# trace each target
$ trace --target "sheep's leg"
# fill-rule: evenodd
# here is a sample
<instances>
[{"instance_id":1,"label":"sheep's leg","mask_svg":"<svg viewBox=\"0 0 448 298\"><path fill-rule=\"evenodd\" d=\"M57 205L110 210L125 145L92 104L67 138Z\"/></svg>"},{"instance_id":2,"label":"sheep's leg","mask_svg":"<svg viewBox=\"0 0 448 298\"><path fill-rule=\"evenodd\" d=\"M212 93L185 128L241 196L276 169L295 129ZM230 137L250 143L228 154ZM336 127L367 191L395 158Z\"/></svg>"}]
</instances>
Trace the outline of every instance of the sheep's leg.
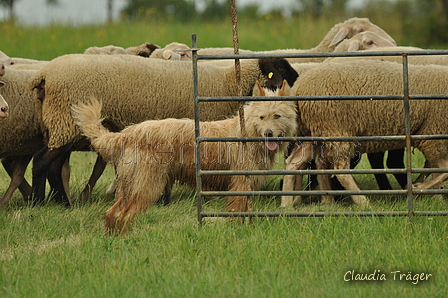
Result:
<instances>
[{"instance_id":1,"label":"sheep's leg","mask_svg":"<svg viewBox=\"0 0 448 298\"><path fill-rule=\"evenodd\" d=\"M159 198L157 202L162 205L165 206L169 205L171 196L172 184L170 180L166 185L163 192L161 197Z\"/></svg>"},{"instance_id":2,"label":"sheep's leg","mask_svg":"<svg viewBox=\"0 0 448 298\"><path fill-rule=\"evenodd\" d=\"M337 179L339 180L343 187L347 190L360 190L359 186L352 175L348 174L336 174ZM353 202L363 209L367 208L369 205L368 199L363 195L351 195ZM334 169L350 169L350 167L349 163L345 162L343 158L338 158L338 159L334 161Z\"/></svg>"},{"instance_id":3,"label":"sheep's leg","mask_svg":"<svg viewBox=\"0 0 448 298\"><path fill-rule=\"evenodd\" d=\"M67 157L64 162L61 168L61 174L62 182L64 190L67 195L67 198L69 202L71 202L70 191L69 187L70 183L70 170L69 157Z\"/></svg>"},{"instance_id":4,"label":"sheep's leg","mask_svg":"<svg viewBox=\"0 0 448 298\"><path fill-rule=\"evenodd\" d=\"M11 181L5 193L0 201L0 210L6 207L15 190L18 188L22 194L24 200L28 200L32 192L32 188L24 178L24 175L27 167L32 158L32 154L27 156L22 156L6 158L2 159L2 163L9 176L11 177Z\"/></svg>"},{"instance_id":5,"label":"sheep's leg","mask_svg":"<svg viewBox=\"0 0 448 298\"><path fill-rule=\"evenodd\" d=\"M48 181L51 189L51 193L52 197L55 201L68 207L72 206L69 187L70 170L69 159L72 151L69 151L57 158L51 165L48 172Z\"/></svg>"},{"instance_id":6,"label":"sheep's leg","mask_svg":"<svg viewBox=\"0 0 448 298\"><path fill-rule=\"evenodd\" d=\"M300 144L289 156L285 162L285 170L302 170L306 168L308 162L312 159L313 153L313 144L310 142ZM302 190L302 185L303 175L285 175L283 179L283 191ZM302 204L302 196L282 196L281 203L280 207L285 208L292 208L294 204Z\"/></svg>"},{"instance_id":7,"label":"sheep's leg","mask_svg":"<svg viewBox=\"0 0 448 298\"><path fill-rule=\"evenodd\" d=\"M319 186L319 190L331 190L332 188L331 179L331 175L317 175L317 178ZM316 159L316 167L318 170L322 170L329 169L330 165L329 161L321 156L320 158ZM331 195L325 195L321 197L321 199L322 203L327 204L333 204L334 202L334 197Z\"/></svg>"},{"instance_id":8,"label":"sheep's leg","mask_svg":"<svg viewBox=\"0 0 448 298\"><path fill-rule=\"evenodd\" d=\"M45 187L46 179L48 174L48 170L54 161L59 158L63 155L65 159L70 148L69 144L55 149L50 149L46 146L34 155L32 174L33 202L36 204L42 204L45 200ZM56 186L60 193L64 193L65 191L62 184ZM60 170L59 172L60 181L62 179ZM65 202L66 206L68 202Z\"/></svg>"},{"instance_id":9,"label":"sheep's leg","mask_svg":"<svg viewBox=\"0 0 448 298\"><path fill-rule=\"evenodd\" d=\"M78 197L78 200L83 203L87 201L90 197L93 189L96 183L104 171L105 168L107 164L102 157L98 154L97 157L96 161L93 168L92 173L90 177L88 182L83 190Z\"/></svg>"},{"instance_id":10,"label":"sheep's leg","mask_svg":"<svg viewBox=\"0 0 448 298\"><path fill-rule=\"evenodd\" d=\"M368 153L368 159L372 169L384 169L384 160L385 152L376 152L374 153ZM374 176L380 189L383 190L391 190L392 188L386 174L374 174Z\"/></svg>"},{"instance_id":11,"label":"sheep's leg","mask_svg":"<svg viewBox=\"0 0 448 298\"><path fill-rule=\"evenodd\" d=\"M438 187L438 185L448 179L448 173L432 173L433 179L430 180L425 182L415 184L414 187L417 189L429 189L434 187ZM448 160L446 159L440 159L436 161L429 161L430 164L434 164L439 168L448 168Z\"/></svg>"},{"instance_id":12,"label":"sheep's leg","mask_svg":"<svg viewBox=\"0 0 448 298\"><path fill-rule=\"evenodd\" d=\"M388 153L387 163L386 163L388 168L393 169L404 169L405 167L403 159L404 155L404 149L397 149L393 150L389 150ZM400 185L402 189L405 189L407 185L407 175L405 174L394 174L394 176Z\"/></svg>"},{"instance_id":13,"label":"sheep's leg","mask_svg":"<svg viewBox=\"0 0 448 298\"><path fill-rule=\"evenodd\" d=\"M426 179L430 174L428 173L421 173L414 182L413 184L418 184L424 182ZM431 168L431 166L428 160L425 160L424 167L425 168Z\"/></svg>"},{"instance_id":14,"label":"sheep's leg","mask_svg":"<svg viewBox=\"0 0 448 298\"><path fill-rule=\"evenodd\" d=\"M111 182L106 191L107 196L108 195L111 195L115 193L116 192L117 182L117 177L115 176L113 181Z\"/></svg>"}]
</instances>

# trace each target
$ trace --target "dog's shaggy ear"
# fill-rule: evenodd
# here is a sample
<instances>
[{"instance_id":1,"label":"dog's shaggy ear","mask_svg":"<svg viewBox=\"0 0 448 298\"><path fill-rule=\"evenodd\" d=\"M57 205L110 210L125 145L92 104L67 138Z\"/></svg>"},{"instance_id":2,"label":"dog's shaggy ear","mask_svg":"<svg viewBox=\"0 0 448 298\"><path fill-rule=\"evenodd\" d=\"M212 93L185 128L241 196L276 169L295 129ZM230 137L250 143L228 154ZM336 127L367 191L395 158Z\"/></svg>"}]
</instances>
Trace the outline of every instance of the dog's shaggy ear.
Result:
<instances>
[{"instance_id":1,"label":"dog's shaggy ear","mask_svg":"<svg viewBox=\"0 0 448 298\"><path fill-rule=\"evenodd\" d=\"M253 94L251 95L256 96L265 96L265 92L263 88L261 86L259 82L260 81L256 81L256 82L253 89Z\"/></svg>"},{"instance_id":2,"label":"dog's shaggy ear","mask_svg":"<svg viewBox=\"0 0 448 298\"><path fill-rule=\"evenodd\" d=\"M290 96L291 94L291 89L286 80L283 80L282 86L281 87L278 93L279 96Z\"/></svg>"}]
</instances>

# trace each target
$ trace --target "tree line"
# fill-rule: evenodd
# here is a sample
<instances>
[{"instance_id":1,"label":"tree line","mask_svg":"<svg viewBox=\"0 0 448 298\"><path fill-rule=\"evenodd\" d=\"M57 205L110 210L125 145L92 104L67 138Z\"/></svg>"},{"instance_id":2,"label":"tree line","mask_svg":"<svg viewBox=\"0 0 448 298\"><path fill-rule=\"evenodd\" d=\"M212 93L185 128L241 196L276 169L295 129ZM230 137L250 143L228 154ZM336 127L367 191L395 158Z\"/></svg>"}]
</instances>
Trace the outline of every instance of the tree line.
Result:
<instances>
[{"instance_id":1,"label":"tree line","mask_svg":"<svg viewBox=\"0 0 448 298\"><path fill-rule=\"evenodd\" d=\"M421 45L440 44L448 44L448 0L368 0L363 2L361 7L349 8L349 0L296 0L293 5L287 8L289 18L302 17L314 19L324 18L335 19L344 19L354 16L365 16L369 17L389 15L401 24L403 33L410 39ZM128 0L121 13L121 21L175 21L179 22L212 21L222 21L230 16L230 0ZM265 18L268 13L270 18L285 18L284 7L276 8L267 13L261 13L257 4L251 4L243 7L238 6L238 16L243 18L260 19ZM9 11L9 21L14 21L14 5L21 0L0 0L0 5ZM108 21L112 23L112 10L115 0L103 0L107 11ZM47 5L56 5L62 0L46 0Z\"/></svg>"}]
</instances>

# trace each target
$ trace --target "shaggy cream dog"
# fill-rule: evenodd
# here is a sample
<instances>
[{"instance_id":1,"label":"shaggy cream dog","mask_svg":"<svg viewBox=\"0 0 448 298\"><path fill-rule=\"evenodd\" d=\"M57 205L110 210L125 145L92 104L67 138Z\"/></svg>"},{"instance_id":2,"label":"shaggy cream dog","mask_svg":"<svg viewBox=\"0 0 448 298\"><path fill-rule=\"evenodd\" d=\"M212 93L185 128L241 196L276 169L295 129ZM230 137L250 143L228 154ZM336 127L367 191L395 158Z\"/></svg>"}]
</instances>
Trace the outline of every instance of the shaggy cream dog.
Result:
<instances>
[{"instance_id":1,"label":"shaggy cream dog","mask_svg":"<svg viewBox=\"0 0 448 298\"><path fill-rule=\"evenodd\" d=\"M175 119L153 120L130 126L118 133L109 132L102 124L101 111L101 104L94 99L90 104L73 107L74 116L84 135L89 138L95 151L115 166L117 177L116 202L105 214L106 228L108 232L116 233L125 232L136 213L155 203L163 191L166 184L177 180L195 187L196 180L195 165L195 128L194 121L190 119ZM206 170L271 170L275 162L276 153L283 151L287 144L270 141L241 143L233 142L201 142L201 169ZM246 137L268 137L293 136L297 129L297 117L296 104L291 101L254 101L244 106ZM266 180L267 176L205 176L202 181L204 189L218 190L247 191L259 188ZM200 135L207 137L241 137L239 115L225 120L200 123ZM227 197L227 212L242 212L251 210L251 199L247 197ZM263 89L257 81L253 91L253 96L280 96L289 94L290 88L284 80L282 87L275 92Z\"/></svg>"}]
</instances>

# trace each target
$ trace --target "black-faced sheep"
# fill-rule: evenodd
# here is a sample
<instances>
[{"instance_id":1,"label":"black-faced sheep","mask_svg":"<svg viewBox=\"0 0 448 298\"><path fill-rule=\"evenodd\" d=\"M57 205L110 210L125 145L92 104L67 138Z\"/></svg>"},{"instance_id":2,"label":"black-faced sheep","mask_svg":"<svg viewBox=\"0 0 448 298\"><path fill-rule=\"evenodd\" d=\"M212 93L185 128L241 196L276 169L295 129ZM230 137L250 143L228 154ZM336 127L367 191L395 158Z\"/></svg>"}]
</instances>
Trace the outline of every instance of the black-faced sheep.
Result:
<instances>
[{"instance_id":1,"label":"black-faced sheep","mask_svg":"<svg viewBox=\"0 0 448 298\"><path fill-rule=\"evenodd\" d=\"M400 100L368 100L350 101L342 100L314 101L299 101L299 135L323 137L340 136L366 136L405 135L404 114L404 103ZM372 60L366 60L361 63L357 61L342 63L325 63L306 72L297 79L292 89L292 95L304 96L333 95L399 95L403 93L403 66L397 63ZM445 134L448 129L448 121L442 112L448 108L448 102L444 100L410 100L410 130L413 135ZM327 142L324 150L316 161L331 163L334 169L348 169L350 160L358 153L369 153L404 148L405 141L370 142ZM409 65L409 93L433 95L448 94L448 85L443 83L448 76L448 67L435 65ZM448 168L448 140L413 140L412 145L420 150L432 166L440 168ZM434 187L448 178L448 173L433 174L434 179L415 185L416 189L426 189ZM359 187L351 175L337 174L337 178L347 190L359 190ZM368 199L363 195L351 195L353 201L362 207L368 207ZM322 186L325 190L329 186Z\"/></svg>"},{"instance_id":2,"label":"black-faced sheep","mask_svg":"<svg viewBox=\"0 0 448 298\"><path fill-rule=\"evenodd\" d=\"M176 62L157 59L143 59L129 55L65 55L52 60L39 71L32 84L32 88L38 89L38 96L41 103L39 108L42 119L47 146L34 157L33 178L34 198L39 201L43 201L45 194L45 180L47 168L53 161L72 150L73 145L83 140L70 112L70 107L74 104L82 103L93 95L104 103L103 110L107 123L111 125L116 132L128 125L150 119L179 118L193 118L192 64L187 62ZM225 67L208 64L198 64L199 92L200 96L234 96L238 95L234 66ZM257 59L241 61L241 84L243 95L250 95L255 81L264 79L260 70ZM201 104L201 120L219 120L233 114L238 108L238 103L231 102ZM283 72L293 70L287 62L286 65L277 67ZM55 192L60 196L65 196L63 188L59 187ZM282 75L278 75L280 85ZM167 84L175 80L176 84ZM279 63L286 62L279 59Z\"/></svg>"}]
</instances>

